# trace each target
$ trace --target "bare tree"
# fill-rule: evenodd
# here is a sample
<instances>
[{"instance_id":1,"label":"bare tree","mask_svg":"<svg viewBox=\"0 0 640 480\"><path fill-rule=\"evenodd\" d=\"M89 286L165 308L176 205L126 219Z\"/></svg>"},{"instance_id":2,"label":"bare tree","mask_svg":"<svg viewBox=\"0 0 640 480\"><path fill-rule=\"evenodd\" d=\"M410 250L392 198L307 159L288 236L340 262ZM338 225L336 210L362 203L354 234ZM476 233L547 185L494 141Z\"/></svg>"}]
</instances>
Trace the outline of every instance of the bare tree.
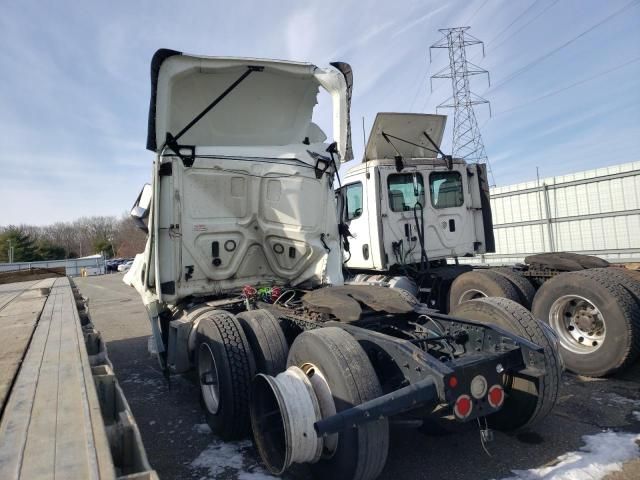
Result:
<instances>
[{"instance_id":1,"label":"bare tree","mask_svg":"<svg viewBox=\"0 0 640 480\"><path fill-rule=\"evenodd\" d=\"M49 247L59 247L64 253L64 258L71 258L99 253L103 253L107 256L131 257L143 251L146 243L146 234L139 229L126 213L122 217L106 216L83 217L71 222L58 222L45 226L22 225L11 228L18 229L26 235L36 243L45 244ZM9 228L0 226L0 234L5 233Z\"/></svg>"}]
</instances>

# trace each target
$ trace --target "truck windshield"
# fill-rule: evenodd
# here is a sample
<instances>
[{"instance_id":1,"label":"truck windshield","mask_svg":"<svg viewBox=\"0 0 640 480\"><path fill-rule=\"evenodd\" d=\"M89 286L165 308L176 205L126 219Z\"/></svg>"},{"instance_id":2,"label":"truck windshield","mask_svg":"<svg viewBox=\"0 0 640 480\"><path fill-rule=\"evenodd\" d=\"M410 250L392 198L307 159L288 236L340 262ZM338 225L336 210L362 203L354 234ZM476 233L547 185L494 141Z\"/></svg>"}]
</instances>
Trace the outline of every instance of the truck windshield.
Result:
<instances>
[{"instance_id":1,"label":"truck windshield","mask_svg":"<svg viewBox=\"0 0 640 480\"><path fill-rule=\"evenodd\" d=\"M424 206L424 187L422 175L417 172L418 195L416 195L412 172L409 174L393 174L389 175L387 180L388 188L389 206L392 211L397 212L413 210L417 202Z\"/></svg>"},{"instance_id":2,"label":"truck windshield","mask_svg":"<svg viewBox=\"0 0 640 480\"><path fill-rule=\"evenodd\" d=\"M456 172L432 172L429 177L431 202L434 208L439 208L437 209L456 207L462 206L464 202L462 179L460 173Z\"/></svg>"}]
</instances>

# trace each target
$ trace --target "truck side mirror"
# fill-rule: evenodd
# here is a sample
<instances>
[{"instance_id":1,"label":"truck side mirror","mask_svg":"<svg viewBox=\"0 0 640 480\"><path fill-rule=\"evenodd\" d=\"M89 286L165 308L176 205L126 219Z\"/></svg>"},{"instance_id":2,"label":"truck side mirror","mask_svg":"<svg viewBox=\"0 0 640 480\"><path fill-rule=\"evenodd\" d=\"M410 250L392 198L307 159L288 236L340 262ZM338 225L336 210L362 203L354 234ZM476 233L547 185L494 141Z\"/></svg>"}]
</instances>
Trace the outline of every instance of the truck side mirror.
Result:
<instances>
[{"instance_id":1,"label":"truck side mirror","mask_svg":"<svg viewBox=\"0 0 640 480\"><path fill-rule=\"evenodd\" d=\"M137 198L131 210L130 215L138 227L142 230L148 233L148 229L143 220L148 217L150 209L152 197L152 186L149 184L145 184Z\"/></svg>"},{"instance_id":2,"label":"truck side mirror","mask_svg":"<svg viewBox=\"0 0 640 480\"><path fill-rule=\"evenodd\" d=\"M419 197L420 193L418 180L417 173L415 172L413 172L412 177L414 193L414 195L416 198L417 199Z\"/></svg>"}]
</instances>

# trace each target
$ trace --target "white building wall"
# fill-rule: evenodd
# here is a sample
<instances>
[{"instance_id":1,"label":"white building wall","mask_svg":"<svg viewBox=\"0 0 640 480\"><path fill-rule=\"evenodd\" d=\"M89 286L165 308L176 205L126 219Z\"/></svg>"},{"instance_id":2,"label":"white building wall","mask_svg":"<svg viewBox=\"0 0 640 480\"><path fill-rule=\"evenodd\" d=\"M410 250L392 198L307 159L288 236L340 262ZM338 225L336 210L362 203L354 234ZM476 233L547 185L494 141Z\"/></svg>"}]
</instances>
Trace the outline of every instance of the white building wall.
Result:
<instances>
[{"instance_id":1,"label":"white building wall","mask_svg":"<svg viewBox=\"0 0 640 480\"><path fill-rule=\"evenodd\" d=\"M467 260L471 263L509 263L522 262L525 256L542 252L565 251L596 255L614 262L640 261L640 162L628 163L491 189L491 201L497 253Z\"/></svg>"}]
</instances>

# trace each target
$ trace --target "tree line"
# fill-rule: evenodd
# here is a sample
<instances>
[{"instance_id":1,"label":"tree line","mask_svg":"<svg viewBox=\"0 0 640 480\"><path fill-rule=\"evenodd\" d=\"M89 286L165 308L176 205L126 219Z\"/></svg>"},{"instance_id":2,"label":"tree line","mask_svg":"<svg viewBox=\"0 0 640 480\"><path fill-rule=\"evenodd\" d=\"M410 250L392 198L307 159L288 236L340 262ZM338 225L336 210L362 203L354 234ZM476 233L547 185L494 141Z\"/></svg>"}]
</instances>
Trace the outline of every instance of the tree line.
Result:
<instances>
[{"instance_id":1,"label":"tree line","mask_svg":"<svg viewBox=\"0 0 640 480\"><path fill-rule=\"evenodd\" d=\"M114 216L102 216L84 217L71 222L57 222L47 226L18 225L0 226L0 262L9 262L9 247L13 246L13 262L22 262L67 259L102 253L108 258L117 257L131 257L143 251L146 241L146 234L139 229L127 214L119 218Z\"/></svg>"}]
</instances>

